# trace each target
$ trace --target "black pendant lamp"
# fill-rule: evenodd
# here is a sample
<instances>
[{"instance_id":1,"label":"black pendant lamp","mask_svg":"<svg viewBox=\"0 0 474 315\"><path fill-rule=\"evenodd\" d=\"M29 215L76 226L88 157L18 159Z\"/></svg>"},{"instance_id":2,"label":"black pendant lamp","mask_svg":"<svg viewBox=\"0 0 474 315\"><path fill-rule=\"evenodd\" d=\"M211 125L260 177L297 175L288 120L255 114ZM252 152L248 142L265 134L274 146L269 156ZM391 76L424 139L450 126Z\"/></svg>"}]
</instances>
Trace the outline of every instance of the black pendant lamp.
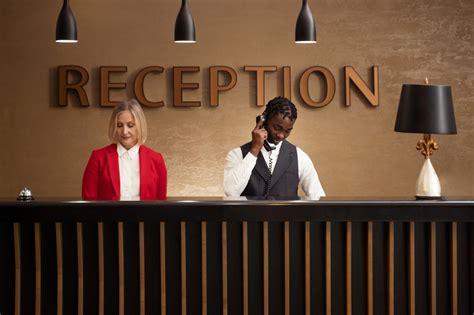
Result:
<instances>
[{"instance_id":1,"label":"black pendant lamp","mask_svg":"<svg viewBox=\"0 0 474 315\"><path fill-rule=\"evenodd\" d=\"M57 20L56 31L56 42L61 43L78 43L77 36L77 30L75 18L69 5L69 0L64 0L63 5Z\"/></svg>"},{"instance_id":2,"label":"black pendant lamp","mask_svg":"<svg viewBox=\"0 0 474 315\"><path fill-rule=\"evenodd\" d=\"M196 35L194 22L188 7L187 0L182 0L182 4L180 10L176 19L175 28L175 43L196 43Z\"/></svg>"},{"instance_id":3,"label":"black pendant lamp","mask_svg":"<svg viewBox=\"0 0 474 315\"><path fill-rule=\"evenodd\" d=\"M316 31L314 19L308 4L308 0L303 0L302 7L297 20L295 32L295 43L302 44L312 44L316 43Z\"/></svg>"}]
</instances>

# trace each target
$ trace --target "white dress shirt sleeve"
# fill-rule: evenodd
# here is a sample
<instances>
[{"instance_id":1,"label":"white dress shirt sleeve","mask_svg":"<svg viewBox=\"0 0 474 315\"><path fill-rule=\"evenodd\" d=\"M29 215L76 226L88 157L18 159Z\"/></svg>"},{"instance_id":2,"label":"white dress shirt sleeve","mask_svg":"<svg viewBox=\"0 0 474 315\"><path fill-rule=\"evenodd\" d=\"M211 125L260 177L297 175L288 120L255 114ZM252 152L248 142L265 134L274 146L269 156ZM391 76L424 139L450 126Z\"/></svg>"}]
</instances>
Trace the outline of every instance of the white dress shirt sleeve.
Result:
<instances>
[{"instance_id":1,"label":"white dress shirt sleeve","mask_svg":"<svg viewBox=\"0 0 474 315\"><path fill-rule=\"evenodd\" d=\"M256 164L258 158L249 152L243 159L241 148L237 147L229 152L225 159L224 174L224 192L225 196L229 197L233 197L240 196L244 190L247 185L251 175L252 171Z\"/></svg>"},{"instance_id":2,"label":"white dress shirt sleeve","mask_svg":"<svg viewBox=\"0 0 474 315\"><path fill-rule=\"evenodd\" d=\"M300 185L308 199L318 200L322 197L326 196L322 186L315 168L310 158L304 151L297 147L298 162L299 182Z\"/></svg>"}]
</instances>

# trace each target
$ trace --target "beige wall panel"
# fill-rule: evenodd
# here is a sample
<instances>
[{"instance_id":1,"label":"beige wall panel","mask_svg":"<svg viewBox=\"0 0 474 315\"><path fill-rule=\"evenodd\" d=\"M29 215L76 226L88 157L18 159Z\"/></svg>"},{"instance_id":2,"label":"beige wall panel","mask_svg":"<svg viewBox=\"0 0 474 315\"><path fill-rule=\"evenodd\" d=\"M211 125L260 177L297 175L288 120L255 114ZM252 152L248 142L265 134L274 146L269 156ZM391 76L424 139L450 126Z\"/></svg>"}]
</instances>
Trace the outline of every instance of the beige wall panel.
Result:
<instances>
[{"instance_id":1,"label":"beige wall panel","mask_svg":"<svg viewBox=\"0 0 474 315\"><path fill-rule=\"evenodd\" d=\"M145 94L152 101L164 101L165 106L145 109L149 125L148 146L164 154L168 168L170 196L221 196L224 158L229 150L249 141L255 118L263 109L256 106L255 75L242 70L245 65L278 66L278 72L266 74L266 100L283 93L283 66L291 66L292 96L300 116L289 140L307 152L315 164L328 196L411 196L424 159L415 148L419 135L394 133L393 129L402 83L422 83L426 75L431 83L452 85L458 132L457 136L435 136L441 148L431 159L440 179L444 196L474 196L472 173L474 158L473 125L474 83L472 23L474 19L474 2L469 0L452 1L352 0L309 0L317 25L318 41L316 45L294 45L294 28L301 3L297 1L251 0L221 1L190 1L190 8L196 24L198 42L194 45L178 45L173 42L175 18L181 4L175 0L149 1L70 1L77 21L79 40L77 45L59 45L54 42L56 20L60 9L61 1L2 0L0 85L2 98L0 131L8 152L0 155L0 197L13 197L26 184L37 197L80 197L83 170L92 150L107 145L107 126L111 108L99 108L99 66L127 66L127 74L113 74L111 82L127 82L127 90L110 92L112 101L133 96L134 77L142 68L155 65L164 67L164 73L149 75L145 80ZM316 65L328 68L336 79L336 93L333 101L322 109L304 105L297 89L301 74L308 68ZM91 107L82 108L72 96L68 107L57 107L57 69L58 65L80 65L88 70L91 79L85 87ZM365 81L370 82L372 65L379 65L380 106L373 108L356 91L352 90L352 106L345 107L343 68L352 65ZM172 86L172 66L199 66L201 72L187 75L183 81L199 83L199 90L184 92L184 101L202 101L202 107L176 108L172 106L173 93ZM237 71L237 84L233 89L220 93L218 107L209 107L209 66L230 66ZM321 99L320 78L309 79L311 97Z\"/></svg>"}]
</instances>

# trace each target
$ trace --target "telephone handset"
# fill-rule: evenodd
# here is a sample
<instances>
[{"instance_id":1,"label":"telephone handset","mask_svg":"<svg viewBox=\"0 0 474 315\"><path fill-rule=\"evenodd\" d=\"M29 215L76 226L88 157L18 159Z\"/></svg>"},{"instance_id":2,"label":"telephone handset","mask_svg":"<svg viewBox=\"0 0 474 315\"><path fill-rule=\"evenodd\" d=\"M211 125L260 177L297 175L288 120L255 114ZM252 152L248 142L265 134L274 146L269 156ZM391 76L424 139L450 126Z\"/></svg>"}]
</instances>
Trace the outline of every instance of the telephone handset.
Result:
<instances>
[{"instance_id":1,"label":"telephone handset","mask_svg":"<svg viewBox=\"0 0 474 315\"><path fill-rule=\"evenodd\" d=\"M276 149L276 145L271 143L266 140L264 140L264 145L263 145L265 149L269 152L275 149ZM266 123L265 125L266 119L266 115L263 114L256 117L256 121L257 125L261 120L262 122L263 126L266 130Z\"/></svg>"}]
</instances>

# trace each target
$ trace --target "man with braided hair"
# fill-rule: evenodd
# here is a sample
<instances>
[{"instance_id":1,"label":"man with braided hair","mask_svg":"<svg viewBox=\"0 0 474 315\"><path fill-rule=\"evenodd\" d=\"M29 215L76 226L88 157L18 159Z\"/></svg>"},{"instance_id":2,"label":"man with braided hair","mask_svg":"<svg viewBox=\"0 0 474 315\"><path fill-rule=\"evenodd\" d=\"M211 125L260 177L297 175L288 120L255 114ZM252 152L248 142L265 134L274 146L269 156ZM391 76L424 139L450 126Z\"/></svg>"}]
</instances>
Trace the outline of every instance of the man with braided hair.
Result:
<instances>
[{"instance_id":1,"label":"man with braided hair","mask_svg":"<svg viewBox=\"0 0 474 315\"><path fill-rule=\"evenodd\" d=\"M276 97L267 103L264 113L257 117L257 123L252 132L252 141L230 151L225 159L224 180L224 192L226 196L233 197L239 196L272 198L276 197L292 199L298 197L298 186L300 185L308 198L316 200L325 195L317 173L310 158L304 151L285 140L290 135L297 117L297 111L295 105L289 100L283 97Z\"/></svg>"}]
</instances>

